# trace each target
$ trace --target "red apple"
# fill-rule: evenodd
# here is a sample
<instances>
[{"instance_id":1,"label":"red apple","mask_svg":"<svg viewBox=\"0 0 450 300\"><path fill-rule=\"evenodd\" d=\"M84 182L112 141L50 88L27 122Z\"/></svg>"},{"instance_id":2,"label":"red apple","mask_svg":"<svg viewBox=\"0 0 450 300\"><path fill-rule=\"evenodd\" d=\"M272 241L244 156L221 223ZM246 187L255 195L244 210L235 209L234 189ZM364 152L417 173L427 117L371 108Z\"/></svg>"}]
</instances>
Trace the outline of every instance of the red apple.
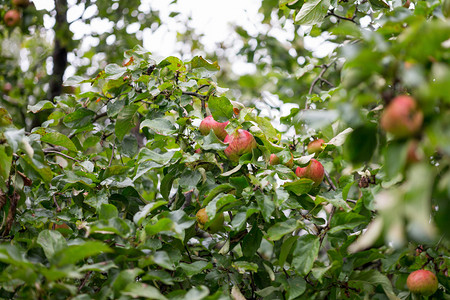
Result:
<instances>
[{"instance_id":1,"label":"red apple","mask_svg":"<svg viewBox=\"0 0 450 300\"><path fill-rule=\"evenodd\" d=\"M416 101L412 97L404 95L395 97L384 111L381 117L381 126L385 131L390 133L399 138L407 137L412 135L419 131L422 125L423 119L423 114L418 107Z\"/></svg>"},{"instance_id":2,"label":"red apple","mask_svg":"<svg viewBox=\"0 0 450 300\"><path fill-rule=\"evenodd\" d=\"M243 129L239 129L231 135L227 135L224 140L224 143L228 143L228 147L224 151L226 156L232 161L238 162L240 156L247 153L251 153L253 149L257 147L256 141L251 133Z\"/></svg>"},{"instance_id":3,"label":"red apple","mask_svg":"<svg viewBox=\"0 0 450 300\"><path fill-rule=\"evenodd\" d=\"M7 26L10 27L16 26L20 22L21 18L21 15L19 11L15 9L13 9L6 12L6 14L4 16L4 21Z\"/></svg>"},{"instance_id":4,"label":"red apple","mask_svg":"<svg viewBox=\"0 0 450 300\"><path fill-rule=\"evenodd\" d=\"M408 8L410 7L410 2L411 4L410 0L407 0L403 5L403 7Z\"/></svg>"},{"instance_id":5,"label":"red apple","mask_svg":"<svg viewBox=\"0 0 450 300\"><path fill-rule=\"evenodd\" d=\"M215 121L212 116L211 114L209 117L208 115L205 119L204 118L200 124L199 129L202 135L207 135L209 134L211 129L213 130L215 134L220 140L224 140L224 139L227 135L225 128L229 122L230 121L223 122L223 123Z\"/></svg>"},{"instance_id":6,"label":"red apple","mask_svg":"<svg viewBox=\"0 0 450 300\"><path fill-rule=\"evenodd\" d=\"M321 152L322 150L322 145L326 142L322 139L317 139L315 140L310 142L307 147L307 151L309 154Z\"/></svg>"},{"instance_id":7,"label":"red apple","mask_svg":"<svg viewBox=\"0 0 450 300\"><path fill-rule=\"evenodd\" d=\"M275 154L271 154L269 160L269 164L271 165L275 165L280 164L280 160L278 156ZM284 165L290 168L292 168L294 163L294 158L291 152L291 159L287 162Z\"/></svg>"},{"instance_id":8,"label":"red apple","mask_svg":"<svg viewBox=\"0 0 450 300\"><path fill-rule=\"evenodd\" d=\"M426 270L418 270L413 272L408 276L407 281L407 286L410 291L415 294L421 295L426 297L430 296L436 292L438 288L438 282L437 278L433 272Z\"/></svg>"},{"instance_id":9,"label":"red apple","mask_svg":"<svg viewBox=\"0 0 450 300\"><path fill-rule=\"evenodd\" d=\"M298 177L302 178L306 178L310 179L314 181L314 186L318 186L323 180L324 176L324 168L322 164L318 161L315 159L311 159L309 163L306 167L297 167L296 171L295 172Z\"/></svg>"},{"instance_id":10,"label":"red apple","mask_svg":"<svg viewBox=\"0 0 450 300\"><path fill-rule=\"evenodd\" d=\"M22 7L26 7L30 4L29 0L13 0L13 5L15 6Z\"/></svg>"}]
</instances>

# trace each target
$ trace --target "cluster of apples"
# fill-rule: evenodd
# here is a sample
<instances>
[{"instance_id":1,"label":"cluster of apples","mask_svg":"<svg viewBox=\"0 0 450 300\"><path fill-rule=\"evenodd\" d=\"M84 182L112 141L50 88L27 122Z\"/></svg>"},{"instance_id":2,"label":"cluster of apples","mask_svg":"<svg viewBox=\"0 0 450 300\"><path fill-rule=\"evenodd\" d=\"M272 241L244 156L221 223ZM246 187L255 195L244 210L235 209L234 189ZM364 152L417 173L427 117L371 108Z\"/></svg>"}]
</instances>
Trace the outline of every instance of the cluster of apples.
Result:
<instances>
[{"instance_id":1,"label":"cluster of apples","mask_svg":"<svg viewBox=\"0 0 450 300\"><path fill-rule=\"evenodd\" d=\"M313 158L309 162L307 166L303 167L298 167L295 169L295 173L298 177L311 179L314 183L314 187L318 186L323 180L324 176L324 168L322 164L317 160ZM321 152L323 144L325 143L323 139L316 139L308 144L307 149L308 154L315 154ZM269 161L270 165L276 165L280 163L279 157L275 154L271 154ZM293 156L291 153L291 159L287 162L284 165L290 168L294 166Z\"/></svg>"},{"instance_id":2,"label":"cluster of apples","mask_svg":"<svg viewBox=\"0 0 450 300\"><path fill-rule=\"evenodd\" d=\"M20 8L24 8L28 6L30 4L29 0L13 0L12 3L15 8L11 9L5 13L4 17L4 21L7 27L13 27L19 24L21 20L21 13Z\"/></svg>"},{"instance_id":3,"label":"cluster of apples","mask_svg":"<svg viewBox=\"0 0 450 300\"><path fill-rule=\"evenodd\" d=\"M242 129L236 130L233 134L229 135L225 129L229 122L217 122L211 115L203 119L199 126L199 130L202 135L208 135L212 129L214 134L221 140L228 145L224 152L227 158L236 163L242 155L252 152L257 146L256 140L249 131ZM297 167L294 172L298 177L311 179L314 182L314 186L318 186L323 180L324 176L324 168L322 164L315 159L311 159L308 165L304 167ZM223 224L223 214L219 214L209 225L207 229L211 234L219 231ZM306 150L311 154L320 152L325 141L320 138L309 143ZM196 217L200 228L204 228L204 225L209 221L204 207L197 212ZM280 164L280 158L275 154L271 154L269 160L269 165L275 165ZM291 152L291 159L284 164L291 169L294 165L294 158ZM195 152L199 153L201 152L198 148Z\"/></svg>"},{"instance_id":4,"label":"cluster of apples","mask_svg":"<svg viewBox=\"0 0 450 300\"><path fill-rule=\"evenodd\" d=\"M251 153L257 146L256 141L251 133L246 130L239 129L231 135L228 135L225 129L229 122L230 121L222 122L215 121L211 115L203 119L198 129L202 135L208 135L212 129L215 135L229 146L224 150L225 154L230 160L235 162L239 160L240 156L247 153ZM308 178L314 181L314 186L318 186L322 182L324 175L324 168L322 164L315 159L311 159L308 165L304 167L297 167L295 171L296 175L301 178ZM318 139L309 143L306 150L311 154L320 152L324 143L324 139ZM280 158L275 154L271 154L269 160L269 165L275 165L280 163ZM284 164L291 169L294 164L294 158L291 153L291 159Z\"/></svg>"},{"instance_id":5,"label":"cluster of apples","mask_svg":"<svg viewBox=\"0 0 450 300\"><path fill-rule=\"evenodd\" d=\"M199 126L199 130L202 135L208 135L212 129L218 138L229 146L224 150L226 156L233 162L237 162L241 156L247 153L251 153L254 148L258 147L256 141L251 133L246 130L240 129L236 130L233 134L229 135L224 128L228 125L229 121L223 122L219 122L214 120L214 119L211 115L203 119Z\"/></svg>"}]
</instances>

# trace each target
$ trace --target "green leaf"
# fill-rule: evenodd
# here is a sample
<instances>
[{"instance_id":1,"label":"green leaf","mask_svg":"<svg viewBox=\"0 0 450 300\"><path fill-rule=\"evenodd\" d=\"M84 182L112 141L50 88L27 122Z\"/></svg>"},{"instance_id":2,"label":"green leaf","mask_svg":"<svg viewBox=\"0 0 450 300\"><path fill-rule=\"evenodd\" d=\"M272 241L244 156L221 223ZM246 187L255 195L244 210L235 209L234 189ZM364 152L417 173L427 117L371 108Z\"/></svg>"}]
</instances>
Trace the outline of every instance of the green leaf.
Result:
<instances>
[{"instance_id":1,"label":"green leaf","mask_svg":"<svg viewBox=\"0 0 450 300\"><path fill-rule=\"evenodd\" d=\"M189 190L195 187L200 181L202 177L200 173L201 172L190 170L192 169L185 169L185 170L180 176L180 186L185 190Z\"/></svg>"},{"instance_id":2,"label":"green leaf","mask_svg":"<svg viewBox=\"0 0 450 300\"><path fill-rule=\"evenodd\" d=\"M47 100L42 100L44 101L40 101L34 105L28 105L28 112L37 113L43 110L50 109L54 108L55 106L53 103Z\"/></svg>"},{"instance_id":3,"label":"green leaf","mask_svg":"<svg viewBox=\"0 0 450 300\"><path fill-rule=\"evenodd\" d=\"M229 184L222 184L217 186L210 191L205 199L203 200L202 205L204 207L212 200L218 195L221 193L226 193L236 189L235 188L233 185Z\"/></svg>"},{"instance_id":4,"label":"green leaf","mask_svg":"<svg viewBox=\"0 0 450 300\"><path fill-rule=\"evenodd\" d=\"M243 274L248 271L255 272L257 272L258 268L258 265L255 263L253 263L245 261L236 261L232 263L232 265L233 267L238 270L239 273Z\"/></svg>"},{"instance_id":5,"label":"green leaf","mask_svg":"<svg viewBox=\"0 0 450 300\"><path fill-rule=\"evenodd\" d=\"M64 147L72 151L77 152L77 149L73 142L65 135L61 133L57 132L52 132L45 128L39 128L37 129L32 131L32 133L41 135L40 140L47 143L55 145Z\"/></svg>"},{"instance_id":6,"label":"green leaf","mask_svg":"<svg viewBox=\"0 0 450 300\"><path fill-rule=\"evenodd\" d=\"M216 60L213 64L205 59L201 56L196 56L189 62L193 69L198 68L204 68L210 71L219 71L220 69L219 65L218 64Z\"/></svg>"},{"instance_id":7,"label":"green leaf","mask_svg":"<svg viewBox=\"0 0 450 300\"><path fill-rule=\"evenodd\" d=\"M74 112L69 114L64 117L63 122L66 126L72 129L75 129L82 128L88 125L92 124L93 118L94 120L95 113L94 111L84 108L79 108Z\"/></svg>"},{"instance_id":8,"label":"green leaf","mask_svg":"<svg viewBox=\"0 0 450 300\"><path fill-rule=\"evenodd\" d=\"M148 224L145 226L145 230L147 234L147 235L152 236L164 231L170 232L174 229L174 225L171 219L167 218L163 218L159 220L154 224Z\"/></svg>"},{"instance_id":9,"label":"green leaf","mask_svg":"<svg viewBox=\"0 0 450 300\"><path fill-rule=\"evenodd\" d=\"M300 236L291 236L289 237L283 241L281 248L279 257L278 261L278 265L283 268L285 263L288 256L291 251L292 247L295 243L299 237Z\"/></svg>"},{"instance_id":10,"label":"green leaf","mask_svg":"<svg viewBox=\"0 0 450 300\"><path fill-rule=\"evenodd\" d=\"M13 124L13 121L11 117L6 109L2 107L0 107L0 128L5 127L7 127Z\"/></svg>"},{"instance_id":11,"label":"green leaf","mask_svg":"<svg viewBox=\"0 0 450 300\"><path fill-rule=\"evenodd\" d=\"M167 299L166 297L161 294L159 290L152 286L139 282L130 282L121 292L121 294L135 298L137 298L141 297L147 299L152 299L163 300Z\"/></svg>"},{"instance_id":12,"label":"green leaf","mask_svg":"<svg viewBox=\"0 0 450 300\"><path fill-rule=\"evenodd\" d=\"M298 229L303 227L303 223L299 220L291 219L289 219L283 222L279 222L270 227L267 232L268 238L273 241L276 241L280 239L287 234L288 234Z\"/></svg>"},{"instance_id":13,"label":"green leaf","mask_svg":"<svg viewBox=\"0 0 450 300\"><path fill-rule=\"evenodd\" d=\"M138 153L139 147L138 142L135 136L133 135L126 135L123 140L121 144L121 153L128 157L132 158Z\"/></svg>"},{"instance_id":14,"label":"green leaf","mask_svg":"<svg viewBox=\"0 0 450 300\"><path fill-rule=\"evenodd\" d=\"M158 251L154 253L153 258L154 263L166 269L171 270L175 270L175 269L171 260L170 257L166 251Z\"/></svg>"},{"instance_id":15,"label":"green leaf","mask_svg":"<svg viewBox=\"0 0 450 300\"><path fill-rule=\"evenodd\" d=\"M169 120L162 118L157 118L155 119L146 119L141 123L140 128L141 129L145 127L149 128L156 133L161 135L168 136L176 132L176 128L174 126Z\"/></svg>"},{"instance_id":16,"label":"green leaf","mask_svg":"<svg viewBox=\"0 0 450 300\"><path fill-rule=\"evenodd\" d=\"M192 276L197 274L201 272L206 269L210 269L214 267L213 266L210 262L202 261L197 261L189 264L185 263L180 263L179 265L184 271L188 277L192 277Z\"/></svg>"},{"instance_id":17,"label":"green leaf","mask_svg":"<svg viewBox=\"0 0 450 300\"><path fill-rule=\"evenodd\" d=\"M106 77L109 79L117 79L121 77L126 73L127 69L126 67L122 67L116 64L110 64L105 67L105 74L109 76Z\"/></svg>"},{"instance_id":18,"label":"green leaf","mask_svg":"<svg viewBox=\"0 0 450 300\"><path fill-rule=\"evenodd\" d=\"M377 148L377 129L376 125L372 124L367 124L367 125L358 127L352 132L348 136L344 145L344 156L349 160L354 163L360 163L369 162L375 152Z\"/></svg>"},{"instance_id":19,"label":"green leaf","mask_svg":"<svg viewBox=\"0 0 450 300\"><path fill-rule=\"evenodd\" d=\"M369 2L374 9L389 9L390 7L389 5L382 0L369 0Z\"/></svg>"},{"instance_id":20,"label":"green leaf","mask_svg":"<svg viewBox=\"0 0 450 300\"><path fill-rule=\"evenodd\" d=\"M254 223L249 233L243 238L242 243L242 251L245 257L251 258L256 252L259 248L263 237L263 233L261 231L258 227L256 223Z\"/></svg>"},{"instance_id":21,"label":"green leaf","mask_svg":"<svg viewBox=\"0 0 450 300\"><path fill-rule=\"evenodd\" d=\"M205 286L199 285L201 286L194 287L187 292L183 299L184 300L189 300L194 299L199 300L203 299L209 295L209 289Z\"/></svg>"},{"instance_id":22,"label":"green leaf","mask_svg":"<svg viewBox=\"0 0 450 300\"><path fill-rule=\"evenodd\" d=\"M266 222L269 222L273 212L274 212L275 208L275 206L274 202L272 198L273 195L269 195L263 194L258 193L256 196L257 204L261 211L263 217Z\"/></svg>"},{"instance_id":23,"label":"green leaf","mask_svg":"<svg viewBox=\"0 0 450 300\"><path fill-rule=\"evenodd\" d=\"M399 142L393 142L388 144L384 151L384 155L385 161L382 168L386 171L388 178L394 178L398 173L402 171L405 165L407 156L408 148L409 143Z\"/></svg>"},{"instance_id":24,"label":"green leaf","mask_svg":"<svg viewBox=\"0 0 450 300\"><path fill-rule=\"evenodd\" d=\"M306 282L302 277L296 276L288 278L288 283L289 287L288 292L288 298L286 299L290 300L294 299L302 295L306 290Z\"/></svg>"},{"instance_id":25,"label":"green leaf","mask_svg":"<svg viewBox=\"0 0 450 300\"><path fill-rule=\"evenodd\" d=\"M173 172L167 173L163 178L161 181L160 190L160 192L162 196L165 200L169 200L170 190L171 192L173 182L175 178L176 173L174 170Z\"/></svg>"},{"instance_id":26,"label":"green leaf","mask_svg":"<svg viewBox=\"0 0 450 300\"><path fill-rule=\"evenodd\" d=\"M159 164L164 165L168 163L172 158L176 152L172 151L161 153L156 152L147 148L142 148L139 154L138 160L140 164L141 163L148 160L151 160Z\"/></svg>"},{"instance_id":27,"label":"green leaf","mask_svg":"<svg viewBox=\"0 0 450 300\"><path fill-rule=\"evenodd\" d=\"M139 107L138 105L132 104L133 105L126 106L118 113L115 129L116 136L121 142L125 135L129 133L132 128L135 127L135 118L136 118Z\"/></svg>"},{"instance_id":28,"label":"green leaf","mask_svg":"<svg viewBox=\"0 0 450 300\"><path fill-rule=\"evenodd\" d=\"M136 225L140 226L145 217L151 212L161 206L167 204L167 201L160 200L160 201L153 202L146 205L138 212L134 215L133 220L134 221Z\"/></svg>"},{"instance_id":29,"label":"green leaf","mask_svg":"<svg viewBox=\"0 0 450 300\"><path fill-rule=\"evenodd\" d=\"M12 158L13 158L11 150L7 145L0 145L0 186L2 190L6 190L6 184L8 180L10 173Z\"/></svg>"},{"instance_id":30,"label":"green leaf","mask_svg":"<svg viewBox=\"0 0 450 300\"><path fill-rule=\"evenodd\" d=\"M126 269L119 272L117 276L114 279L114 283L113 281L112 287L116 293L122 292L123 288L124 289L130 284L135 282L137 276L143 273L143 270L138 268L129 268L131 269Z\"/></svg>"},{"instance_id":31,"label":"green leaf","mask_svg":"<svg viewBox=\"0 0 450 300\"><path fill-rule=\"evenodd\" d=\"M303 276L307 275L312 268L315 260L318 256L319 251L320 247L320 242L319 237L309 234L300 237L296 242L294 247L292 264L295 269Z\"/></svg>"},{"instance_id":32,"label":"green leaf","mask_svg":"<svg viewBox=\"0 0 450 300\"><path fill-rule=\"evenodd\" d=\"M102 203L100 208L99 215L99 219L109 220L108 219L119 217L118 216L118 212L117 207L111 204L106 204Z\"/></svg>"},{"instance_id":33,"label":"green leaf","mask_svg":"<svg viewBox=\"0 0 450 300\"><path fill-rule=\"evenodd\" d=\"M391 283L389 279L383 274L376 270L366 270L362 271L354 271L348 280L349 286L353 287L356 284L360 283L364 284L367 283L374 286L381 285L384 291L389 298L390 299L399 299L395 294Z\"/></svg>"},{"instance_id":34,"label":"green leaf","mask_svg":"<svg viewBox=\"0 0 450 300\"><path fill-rule=\"evenodd\" d=\"M42 247L47 258L49 259L53 258L54 254L65 249L67 246L66 240L65 239L60 232L53 230L44 230L39 233L37 240L37 243Z\"/></svg>"},{"instance_id":35,"label":"green leaf","mask_svg":"<svg viewBox=\"0 0 450 300\"><path fill-rule=\"evenodd\" d=\"M210 97L208 101L208 107L210 110L214 119L215 120L219 122L225 122L229 120L233 117L234 113L233 110L233 106L228 98L222 96L220 97Z\"/></svg>"},{"instance_id":36,"label":"green leaf","mask_svg":"<svg viewBox=\"0 0 450 300\"><path fill-rule=\"evenodd\" d=\"M302 195L303 194L307 194L311 189L315 182L310 179L305 178L301 178L301 179L293 181L294 182L287 182L282 185L286 190L292 192L298 196Z\"/></svg>"},{"instance_id":37,"label":"green leaf","mask_svg":"<svg viewBox=\"0 0 450 300\"><path fill-rule=\"evenodd\" d=\"M328 12L328 9L330 5L330 0L312 0L305 2L298 13L295 18L295 23L302 25L308 25L310 26L321 23L324 18Z\"/></svg>"},{"instance_id":38,"label":"green leaf","mask_svg":"<svg viewBox=\"0 0 450 300\"><path fill-rule=\"evenodd\" d=\"M106 245L102 242L96 241L89 241L84 243L75 245L71 245L66 248L55 253L55 259L59 257L58 264L61 265L74 264L80 260L103 253L108 253L113 251Z\"/></svg>"}]
</instances>

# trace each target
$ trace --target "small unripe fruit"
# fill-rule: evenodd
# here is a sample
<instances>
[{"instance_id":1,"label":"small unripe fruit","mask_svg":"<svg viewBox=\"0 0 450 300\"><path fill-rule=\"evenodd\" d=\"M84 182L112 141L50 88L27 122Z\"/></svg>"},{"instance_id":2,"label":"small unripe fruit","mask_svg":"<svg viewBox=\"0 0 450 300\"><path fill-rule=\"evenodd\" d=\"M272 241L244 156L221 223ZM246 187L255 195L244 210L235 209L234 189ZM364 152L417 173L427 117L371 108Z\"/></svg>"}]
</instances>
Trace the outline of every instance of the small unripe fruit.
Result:
<instances>
[{"instance_id":1,"label":"small unripe fruit","mask_svg":"<svg viewBox=\"0 0 450 300\"><path fill-rule=\"evenodd\" d=\"M3 93L5 94L9 94L11 92L12 88L13 88L11 83L10 82L6 82L3 86Z\"/></svg>"},{"instance_id":2,"label":"small unripe fruit","mask_svg":"<svg viewBox=\"0 0 450 300\"><path fill-rule=\"evenodd\" d=\"M6 12L6 14L4 16L4 21L7 26L10 27L16 26L20 22L21 18L21 16L19 11L15 9L13 9Z\"/></svg>"},{"instance_id":3,"label":"small unripe fruit","mask_svg":"<svg viewBox=\"0 0 450 300\"><path fill-rule=\"evenodd\" d=\"M208 221L208 217L205 208L201 208L196 214L197 222L202 225L203 225Z\"/></svg>"},{"instance_id":4,"label":"small unripe fruit","mask_svg":"<svg viewBox=\"0 0 450 300\"><path fill-rule=\"evenodd\" d=\"M407 280L407 284L408 288L412 293L426 297L430 296L436 292L438 288L438 282L437 278L433 272L426 270L418 270L413 272L408 276Z\"/></svg>"},{"instance_id":5,"label":"small unripe fruit","mask_svg":"<svg viewBox=\"0 0 450 300\"><path fill-rule=\"evenodd\" d=\"M258 147L256 141L251 133L243 129L239 129L231 135L227 135L224 140L224 143L228 143L228 147L224 150L225 154L230 160L235 162L239 161L240 156L247 153L251 153L254 148Z\"/></svg>"},{"instance_id":6,"label":"small unripe fruit","mask_svg":"<svg viewBox=\"0 0 450 300\"><path fill-rule=\"evenodd\" d=\"M209 117L208 115L205 119L204 118L200 124L199 129L202 135L207 135L209 134L211 129L213 130L215 134L220 140L224 140L227 135L225 128L229 122L230 121L223 122L223 123L215 121L211 115Z\"/></svg>"},{"instance_id":7,"label":"small unripe fruit","mask_svg":"<svg viewBox=\"0 0 450 300\"><path fill-rule=\"evenodd\" d=\"M321 152L322 150L322 145L326 142L322 139L317 139L315 140L310 142L307 147L307 151L309 154Z\"/></svg>"},{"instance_id":8,"label":"small unripe fruit","mask_svg":"<svg viewBox=\"0 0 450 300\"><path fill-rule=\"evenodd\" d=\"M323 180L324 176L324 168L322 164L318 161L314 159L311 159L309 163L306 167L297 167L296 171L295 172L298 177L302 178L306 178L310 179L314 182L314 186L318 186Z\"/></svg>"},{"instance_id":9,"label":"small unripe fruit","mask_svg":"<svg viewBox=\"0 0 450 300\"><path fill-rule=\"evenodd\" d=\"M404 95L395 97L386 108L381 117L381 126L385 131L390 133L399 138L409 137L419 131L422 125L423 119L423 114L417 106L416 101L412 97Z\"/></svg>"},{"instance_id":10,"label":"small unripe fruit","mask_svg":"<svg viewBox=\"0 0 450 300\"><path fill-rule=\"evenodd\" d=\"M273 166L274 165L280 164L280 158L275 154L271 154L269 160L269 164ZM284 165L288 167L288 168L292 168L294 163L294 158L291 152L291 159L287 162Z\"/></svg>"},{"instance_id":11,"label":"small unripe fruit","mask_svg":"<svg viewBox=\"0 0 450 300\"><path fill-rule=\"evenodd\" d=\"M212 233L216 233L222 230L224 221L224 217L222 212L216 215L216 216L206 229L208 232ZM196 217L197 221L199 225L199 227L203 229L205 224L207 223L209 219L205 208L202 208L197 212Z\"/></svg>"}]
</instances>

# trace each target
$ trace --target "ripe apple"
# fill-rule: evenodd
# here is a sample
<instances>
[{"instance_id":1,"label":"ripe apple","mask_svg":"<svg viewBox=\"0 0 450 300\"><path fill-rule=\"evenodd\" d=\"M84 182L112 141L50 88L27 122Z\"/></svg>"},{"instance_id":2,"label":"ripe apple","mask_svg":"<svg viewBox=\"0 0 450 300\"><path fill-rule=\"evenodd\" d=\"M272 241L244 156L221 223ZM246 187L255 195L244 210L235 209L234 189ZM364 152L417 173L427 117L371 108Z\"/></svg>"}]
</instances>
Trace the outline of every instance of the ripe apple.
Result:
<instances>
[{"instance_id":1,"label":"ripe apple","mask_svg":"<svg viewBox=\"0 0 450 300\"><path fill-rule=\"evenodd\" d=\"M15 9L13 9L6 12L6 14L4 16L4 21L7 26L10 27L16 26L20 22L21 18L21 15L19 11Z\"/></svg>"},{"instance_id":2,"label":"ripe apple","mask_svg":"<svg viewBox=\"0 0 450 300\"><path fill-rule=\"evenodd\" d=\"M324 176L324 168L322 164L318 161L315 159L311 159L309 163L306 167L297 167L296 171L295 172L298 177L302 178L306 178L310 179L314 181L314 186L318 186L323 180Z\"/></svg>"},{"instance_id":3,"label":"ripe apple","mask_svg":"<svg viewBox=\"0 0 450 300\"><path fill-rule=\"evenodd\" d=\"M26 7L30 4L29 0L13 0L13 5L15 6L22 7Z\"/></svg>"},{"instance_id":4,"label":"ripe apple","mask_svg":"<svg viewBox=\"0 0 450 300\"><path fill-rule=\"evenodd\" d=\"M251 153L253 149L257 147L256 141L251 133L243 129L239 129L231 135L227 135L224 140L224 143L228 143L228 147L224 151L226 156L232 161L238 162L240 156L247 153Z\"/></svg>"},{"instance_id":5,"label":"ripe apple","mask_svg":"<svg viewBox=\"0 0 450 300\"><path fill-rule=\"evenodd\" d=\"M309 154L321 152L322 150L322 145L326 142L322 139L317 139L315 140L310 142L307 147L307 151Z\"/></svg>"},{"instance_id":6,"label":"ripe apple","mask_svg":"<svg viewBox=\"0 0 450 300\"><path fill-rule=\"evenodd\" d=\"M275 154L271 154L269 160L269 164L271 165L275 165L280 164L280 158ZM294 163L294 158L292 152L291 154L291 159L287 162L284 165L288 167L288 168L292 168Z\"/></svg>"},{"instance_id":7,"label":"ripe apple","mask_svg":"<svg viewBox=\"0 0 450 300\"><path fill-rule=\"evenodd\" d=\"M395 97L384 111L381 117L381 126L385 131L390 133L399 138L409 137L419 131L422 125L423 119L423 114L418 107L416 101L412 97L405 95Z\"/></svg>"},{"instance_id":8,"label":"ripe apple","mask_svg":"<svg viewBox=\"0 0 450 300\"><path fill-rule=\"evenodd\" d=\"M405 3L403 5L403 7L408 8L410 7L410 2L411 4L410 0L409 0L405 1Z\"/></svg>"},{"instance_id":9,"label":"ripe apple","mask_svg":"<svg viewBox=\"0 0 450 300\"><path fill-rule=\"evenodd\" d=\"M426 270L418 270L413 272L408 276L407 281L407 286L410 291L415 294L421 295L426 297L430 296L436 292L438 288L438 282L437 278L433 272Z\"/></svg>"},{"instance_id":10,"label":"ripe apple","mask_svg":"<svg viewBox=\"0 0 450 300\"><path fill-rule=\"evenodd\" d=\"M216 233L222 230L223 229L224 217L223 213L220 213L216 215L216 216L206 229L208 232L212 233ZM201 208L196 214L196 218L199 225L199 227L203 229L205 224L207 223L209 219L205 208Z\"/></svg>"},{"instance_id":11,"label":"ripe apple","mask_svg":"<svg viewBox=\"0 0 450 300\"><path fill-rule=\"evenodd\" d=\"M229 122L230 121L223 122L223 123L215 121L212 116L211 114L209 117L208 115L205 119L204 118L200 124L199 129L202 135L207 135L209 134L211 129L213 130L215 134L220 140L224 140L224 139L227 135L225 128Z\"/></svg>"}]
</instances>

